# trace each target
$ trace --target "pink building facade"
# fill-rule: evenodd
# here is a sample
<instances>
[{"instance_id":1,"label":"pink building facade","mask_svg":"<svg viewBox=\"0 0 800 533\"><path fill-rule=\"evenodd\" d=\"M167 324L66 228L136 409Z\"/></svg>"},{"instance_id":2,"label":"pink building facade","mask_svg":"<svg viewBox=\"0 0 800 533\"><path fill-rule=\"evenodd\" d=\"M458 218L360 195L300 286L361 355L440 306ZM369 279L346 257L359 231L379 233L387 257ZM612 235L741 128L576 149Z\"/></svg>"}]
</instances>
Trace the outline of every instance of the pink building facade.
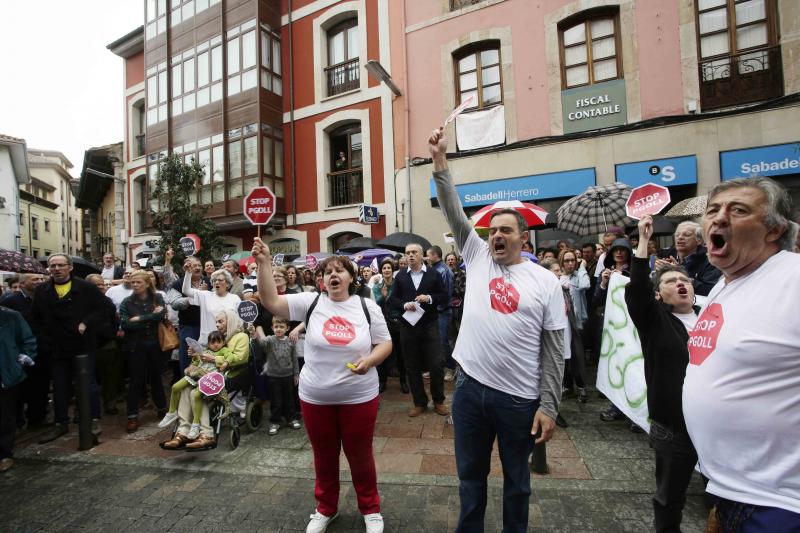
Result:
<instances>
[{"instance_id":1,"label":"pink building facade","mask_svg":"<svg viewBox=\"0 0 800 533\"><path fill-rule=\"evenodd\" d=\"M702 194L718 182L744 173L746 163L791 157L800 140L795 124L800 116L800 68L791 60L800 50L800 5L790 0L690 0L679 2L656 2L640 0L404 0L390 3L392 77L403 93L393 101L396 169L407 179L398 181L398 208L405 227L441 244L446 227L440 214L434 211L426 142L429 135L457 105L469 99L468 109L448 128L452 166L462 201L469 212L503 197L532 201L551 211L588 186L621 181L633 186L653 180L670 187L674 201ZM765 171L790 187L798 198L800 173Z\"/></svg>"}]
</instances>

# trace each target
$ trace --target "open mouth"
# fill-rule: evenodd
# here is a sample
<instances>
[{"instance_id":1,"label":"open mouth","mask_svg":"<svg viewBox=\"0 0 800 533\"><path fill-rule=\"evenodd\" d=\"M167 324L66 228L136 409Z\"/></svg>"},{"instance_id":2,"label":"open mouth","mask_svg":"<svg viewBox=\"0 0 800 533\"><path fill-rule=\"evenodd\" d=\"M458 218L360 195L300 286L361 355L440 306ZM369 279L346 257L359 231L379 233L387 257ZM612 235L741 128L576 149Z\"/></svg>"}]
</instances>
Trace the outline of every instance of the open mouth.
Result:
<instances>
[{"instance_id":1,"label":"open mouth","mask_svg":"<svg viewBox=\"0 0 800 533\"><path fill-rule=\"evenodd\" d=\"M339 284L340 286L340 281L337 279L332 279L331 281L330 279L328 285L332 288L338 288Z\"/></svg>"},{"instance_id":2,"label":"open mouth","mask_svg":"<svg viewBox=\"0 0 800 533\"><path fill-rule=\"evenodd\" d=\"M684 287L680 287L677 292L678 292L679 295L686 295L688 294L688 290Z\"/></svg>"},{"instance_id":3,"label":"open mouth","mask_svg":"<svg viewBox=\"0 0 800 533\"><path fill-rule=\"evenodd\" d=\"M494 251L497 253L501 253L505 251L506 247L504 243L503 243L498 242L494 243Z\"/></svg>"},{"instance_id":4,"label":"open mouth","mask_svg":"<svg viewBox=\"0 0 800 533\"><path fill-rule=\"evenodd\" d=\"M726 239L722 234L718 233L711 233L709 236L709 252L716 255L722 253L726 246Z\"/></svg>"}]
</instances>

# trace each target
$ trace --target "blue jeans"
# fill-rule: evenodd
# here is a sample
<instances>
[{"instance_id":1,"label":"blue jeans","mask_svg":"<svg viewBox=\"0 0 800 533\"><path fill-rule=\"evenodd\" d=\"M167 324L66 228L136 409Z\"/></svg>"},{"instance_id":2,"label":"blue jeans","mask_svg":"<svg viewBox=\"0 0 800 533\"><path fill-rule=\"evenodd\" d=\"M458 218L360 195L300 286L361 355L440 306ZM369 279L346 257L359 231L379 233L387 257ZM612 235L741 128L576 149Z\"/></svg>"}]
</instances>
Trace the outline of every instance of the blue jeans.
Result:
<instances>
[{"instance_id":1,"label":"blue jeans","mask_svg":"<svg viewBox=\"0 0 800 533\"><path fill-rule=\"evenodd\" d=\"M78 383L78 367L74 356L60 357L54 357L52 362L53 382L53 398L55 422L63 426L67 426L69 422L69 403L73 394L79 396ZM93 351L89 351L89 378L90 412L91 418L101 418L101 408L100 393L96 378L95 365L95 355Z\"/></svg>"},{"instance_id":2,"label":"blue jeans","mask_svg":"<svg viewBox=\"0 0 800 533\"><path fill-rule=\"evenodd\" d=\"M492 446L496 435L504 475L503 498L503 533L525 532L527 528L529 499L531 492L528 459L535 443L531 431L535 413L539 406L539 400L517 397L486 386L459 371L457 375L452 407L457 471L459 479L460 513L456 531L465 533L480 532L484 531L484 518L487 499L487 477L490 471L490 465Z\"/></svg>"},{"instance_id":3,"label":"blue jeans","mask_svg":"<svg viewBox=\"0 0 800 533\"><path fill-rule=\"evenodd\" d=\"M452 348L449 341L449 332L452 319L452 311L449 307L444 310L439 311L438 318L438 327L442 348L442 352L445 358L445 366L450 369L455 369L455 361L452 357Z\"/></svg>"},{"instance_id":4,"label":"blue jeans","mask_svg":"<svg viewBox=\"0 0 800 533\"><path fill-rule=\"evenodd\" d=\"M190 363L190 358L188 355L188 346L186 342L186 338L191 338L197 340L202 344L206 341L200 341L198 338L200 334L200 326L179 325L178 332L180 341L179 352L179 360L181 375L185 369Z\"/></svg>"},{"instance_id":5,"label":"blue jeans","mask_svg":"<svg viewBox=\"0 0 800 533\"><path fill-rule=\"evenodd\" d=\"M719 529L725 533L770 533L774 532L789 533L800 533L800 514L780 508L754 505L732 501L721 498L716 498L716 513Z\"/></svg>"}]
</instances>

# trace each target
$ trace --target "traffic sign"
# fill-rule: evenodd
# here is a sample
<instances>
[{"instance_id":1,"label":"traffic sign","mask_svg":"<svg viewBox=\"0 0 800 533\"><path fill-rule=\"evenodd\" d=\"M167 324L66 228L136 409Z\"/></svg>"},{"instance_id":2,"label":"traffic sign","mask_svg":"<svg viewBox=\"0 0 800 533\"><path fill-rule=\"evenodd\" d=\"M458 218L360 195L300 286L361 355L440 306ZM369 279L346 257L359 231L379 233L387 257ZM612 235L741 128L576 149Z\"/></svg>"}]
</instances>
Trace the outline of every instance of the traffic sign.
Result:
<instances>
[{"instance_id":1,"label":"traffic sign","mask_svg":"<svg viewBox=\"0 0 800 533\"><path fill-rule=\"evenodd\" d=\"M371 224L375 224L379 223L379 215L377 206L373 206L365 204L361 204L359 210L359 222L364 223Z\"/></svg>"},{"instance_id":2,"label":"traffic sign","mask_svg":"<svg viewBox=\"0 0 800 533\"><path fill-rule=\"evenodd\" d=\"M276 197L269 187L263 186L253 188L244 198L243 203L243 215L254 225L265 225L272 219L275 213L276 201Z\"/></svg>"},{"instance_id":3,"label":"traffic sign","mask_svg":"<svg viewBox=\"0 0 800 533\"><path fill-rule=\"evenodd\" d=\"M199 237L195 234L188 234L179 240L179 244L185 256L191 256L198 252L200 248L200 241Z\"/></svg>"},{"instance_id":4,"label":"traffic sign","mask_svg":"<svg viewBox=\"0 0 800 533\"><path fill-rule=\"evenodd\" d=\"M637 188L633 189L626 203L626 212L629 217L638 220L647 215L655 215L662 211L670 202L670 194L668 188L663 186L652 183L648 183Z\"/></svg>"},{"instance_id":5,"label":"traffic sign","mask_svg":"<svg viewBox=\"0 0 800 533\"><path fill-rule=\"evenodd\" d=\"M257 319L258 315L258 307L254 302L247 300L240 302L237 307L237 312L239 316L244 322L252 324Z\"/></svg>"}]
</instances>

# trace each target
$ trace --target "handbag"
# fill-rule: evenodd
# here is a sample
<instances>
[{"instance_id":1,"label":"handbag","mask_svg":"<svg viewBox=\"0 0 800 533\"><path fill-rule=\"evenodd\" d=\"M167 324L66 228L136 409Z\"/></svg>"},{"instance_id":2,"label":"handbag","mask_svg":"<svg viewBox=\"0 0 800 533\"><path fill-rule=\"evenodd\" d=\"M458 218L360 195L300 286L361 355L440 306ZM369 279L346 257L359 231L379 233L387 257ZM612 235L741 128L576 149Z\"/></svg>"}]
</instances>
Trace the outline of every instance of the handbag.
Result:
<instances>
[{"instance_id":1,"label":"handbag","mask_svg":"<svg viewBox=\"0 0 800 533\"><path fill-rule=\"evenodd\" d=\"M158 323L158 338L160 347L162 351L171 351L179 347L180 343L178 336L172 324L165 320Z\"/></svg>"}]
</instances>

